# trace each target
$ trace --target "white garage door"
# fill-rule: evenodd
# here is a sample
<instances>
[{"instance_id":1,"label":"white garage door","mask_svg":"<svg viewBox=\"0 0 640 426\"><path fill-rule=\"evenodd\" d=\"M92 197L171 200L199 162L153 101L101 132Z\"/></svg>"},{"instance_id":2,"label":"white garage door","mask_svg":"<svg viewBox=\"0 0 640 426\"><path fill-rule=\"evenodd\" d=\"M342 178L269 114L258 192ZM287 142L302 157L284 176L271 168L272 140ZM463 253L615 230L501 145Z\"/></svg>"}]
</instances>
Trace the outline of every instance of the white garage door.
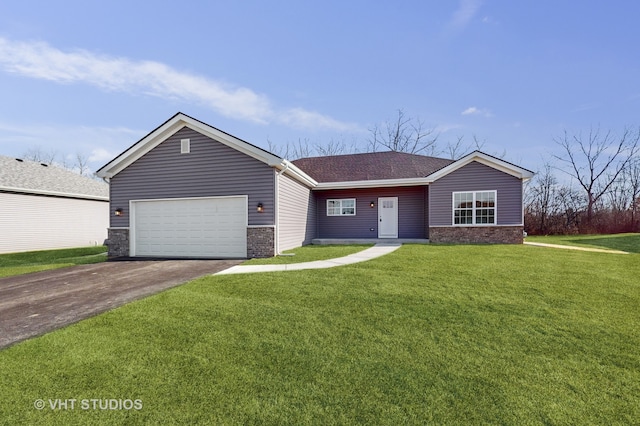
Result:
<instances>
[{"instance_id":1,"label":"white garage door","mask_svg":"<svg viewBox=\"0 0 640 426\"><path fill-rule=\"evenodd\" d=\"M247 216L247 196L242 196L229 197L131 201L132 230L133 233L131 251L132 256L176 257L230 257L243 258L247 256L246 238Z\"/></svg>"}]
</instances>

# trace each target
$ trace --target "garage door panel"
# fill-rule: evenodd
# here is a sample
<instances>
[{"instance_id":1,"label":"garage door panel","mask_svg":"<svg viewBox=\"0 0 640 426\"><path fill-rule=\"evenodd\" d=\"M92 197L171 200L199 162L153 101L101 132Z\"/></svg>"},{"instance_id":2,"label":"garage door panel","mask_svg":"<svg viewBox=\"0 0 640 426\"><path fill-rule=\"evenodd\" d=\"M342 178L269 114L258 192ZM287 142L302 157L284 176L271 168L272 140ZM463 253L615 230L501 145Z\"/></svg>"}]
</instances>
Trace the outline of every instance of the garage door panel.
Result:
<instances>
[{"instance_id":1,"label":"garage door panel","mask_svg":"<svg viewBox=\"0 0 640 426\"><path fill-rule=\"evenodd\" d=\"M134 231L132 252L137 256L180 257L246 257L247 198L243 196L233 197L137 201L132 202L134 221Z\"/></svg>"}]
</instances>

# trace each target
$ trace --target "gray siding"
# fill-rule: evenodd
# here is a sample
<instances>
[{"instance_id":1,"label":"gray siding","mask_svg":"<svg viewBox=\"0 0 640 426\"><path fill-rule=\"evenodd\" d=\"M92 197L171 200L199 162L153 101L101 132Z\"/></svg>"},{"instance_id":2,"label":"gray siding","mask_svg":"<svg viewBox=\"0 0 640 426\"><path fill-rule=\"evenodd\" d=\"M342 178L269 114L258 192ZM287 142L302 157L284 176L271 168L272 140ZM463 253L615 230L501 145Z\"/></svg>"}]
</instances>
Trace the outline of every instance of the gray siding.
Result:
<instances>
[{"instance_id":1,"label":"gray siding","mask_svg":"<svg viewBox=\"0 0 640 426\"><path fill-rule=\"evenodd\" d=\"M315 238L315 200L309 188L294 180L285 174L278 178L279 189L278 193L279 199L278 210L279 208L279 216L277 233L279 242L279 251L291 249L303 245L310 244L312 239Z\"/></svg>"},{"instance_id":2,"label":"gray siding","mask_svg":"<svg viewBox=\"0 0 640 426\"><path fill-rule=\"evenodd\" d=\"M118 217L111 214L111 227L129 227L129 200L239 195L248 195L248 225L274 225L274 211L275 171L271 167L238 151L188 128L184 127L138 160L112 178L110 184L111 209L123 208L123 215ZM191 153L181 155L181 146L180 139L191 139ZM257 213L256 208L258 203L264 204L264 213Z\"/></svg>"},{"instance_id":3,"label":"gray siding","mask_svg":"<svg viewBox=\"0 0 640 426\"><path fill-rule=\"evenodd\" d=\"M497 190L497 225L522 225L522 181L515 177L480 163L474 161L447 175L431 184L429 188L429 209L431 226L452 226L452 192L468 191Z\"/></svg>"},{"instance_id":4,"label":"gray siding","mask_svg":"<svg viewBox=\"0 0 640 426\"><path fill-rule=\"evenodd\" d=\"M398 238L426 238L426 221L425 202L427 195L427 188L419 185L414 187L401 187L349 190L337 190L315 191L317 207L317 238L378 238L378 197L398 197L398 220L399 224L398 233ZM356 198L356 216L326 216L326 199ZM375 201L375 208L370 207L370 201Z\"/></svg>"}]
</instances>

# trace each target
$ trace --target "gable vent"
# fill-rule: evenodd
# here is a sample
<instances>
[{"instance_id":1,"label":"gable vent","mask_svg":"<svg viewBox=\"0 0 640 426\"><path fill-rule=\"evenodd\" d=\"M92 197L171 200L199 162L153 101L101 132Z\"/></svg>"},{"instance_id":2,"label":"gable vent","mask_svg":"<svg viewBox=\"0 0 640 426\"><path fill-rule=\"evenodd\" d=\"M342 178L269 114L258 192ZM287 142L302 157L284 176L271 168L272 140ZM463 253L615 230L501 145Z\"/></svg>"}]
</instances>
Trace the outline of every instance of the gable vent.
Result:
<instances>
[{"instance_id":1,"label":"gable vent","mask_svg":"<svg viewBox=\"0 0 640 426\"><path fill-rule=\"evenodd\" d=\"M190 153L190 139L181 139L181 154L185 154Z\"/></svg>"}]
</instances>

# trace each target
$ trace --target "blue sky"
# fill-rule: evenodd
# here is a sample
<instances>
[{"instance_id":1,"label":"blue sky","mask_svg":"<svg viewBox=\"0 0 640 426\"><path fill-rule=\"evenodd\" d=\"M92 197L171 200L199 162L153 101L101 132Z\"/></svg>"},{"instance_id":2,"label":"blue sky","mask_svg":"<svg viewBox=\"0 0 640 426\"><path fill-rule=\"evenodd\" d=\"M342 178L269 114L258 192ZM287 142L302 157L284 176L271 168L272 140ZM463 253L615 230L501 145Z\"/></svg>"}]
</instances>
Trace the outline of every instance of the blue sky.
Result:
<instances>
[{"instance_id":1,"label":"blue sky","mask_svg":"<svg viewBox=\"0 0 640 426\"><path fill-rule=\"evenodd\" d=\"M94 171L177 112L183 112L263 148L304 140L321 144L334 140L365 147L369 127L394 117L398 108L436 130L442 145L461 136L487 141L482 149L534 170L552 153L561 153L553 140L566 130L571 134L599 126L617 132L640 125L640 57L638 53L640 2L627 1L494 1L490 0L430 1L180 1L38 1L0 2L0 155L20 156L32 148L72 155L79 152L89 157Z\"/></svg>"}]
</instances>

